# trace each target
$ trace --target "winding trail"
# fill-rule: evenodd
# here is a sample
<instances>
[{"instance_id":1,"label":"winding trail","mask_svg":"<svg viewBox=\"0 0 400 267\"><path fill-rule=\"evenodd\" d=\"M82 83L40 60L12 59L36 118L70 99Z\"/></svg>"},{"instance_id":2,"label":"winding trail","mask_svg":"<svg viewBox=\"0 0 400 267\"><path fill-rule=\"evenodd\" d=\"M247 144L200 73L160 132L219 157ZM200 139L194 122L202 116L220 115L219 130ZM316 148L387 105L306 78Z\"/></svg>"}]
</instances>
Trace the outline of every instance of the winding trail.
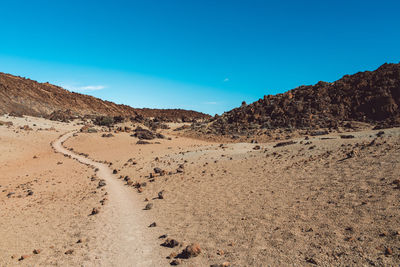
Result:
<instances>
[{"instance_id":1,"label":"winding trail","mask_svg":"<svg viewBox=\"0 0 400 267\"><path fill-rule=\"evenodd\" d=\"M100 213L96 215L96 227L91 234L95 238L91 240L90 256L90 258L95 259L94 266L163 266L167 264L162 259L160 249L155 239L151 237L150 233L144 233L148 228L147 226L151 223L142 209L144 205L128 187L126 187L116 179L107 165L92 160L76 154L63 147L62 143L74 135L73 131L62 136L52 144L54 149L58 152L77 160L81 163L98 168L97 177L106 181L106 189L108 193L108 200L105 205L101 207Z\"/></svg>"}]
</instances>

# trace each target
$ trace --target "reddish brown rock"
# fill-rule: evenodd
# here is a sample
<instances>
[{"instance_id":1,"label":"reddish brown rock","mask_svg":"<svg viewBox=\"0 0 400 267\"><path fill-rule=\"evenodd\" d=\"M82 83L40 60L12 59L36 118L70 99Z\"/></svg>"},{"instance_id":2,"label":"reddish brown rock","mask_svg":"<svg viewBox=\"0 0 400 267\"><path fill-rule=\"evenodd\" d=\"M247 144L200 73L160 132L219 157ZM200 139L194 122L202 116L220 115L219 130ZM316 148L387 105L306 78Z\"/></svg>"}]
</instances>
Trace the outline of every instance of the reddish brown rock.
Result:
<instances>
[{"instance_id":1,"label":"reddish brown rock","mask_svg":"<svg viewBox=\"0 0 400 267\"><path fill-rule=\"evenodd\" d=\"M183 258L187 258L196 257L201 253L201 249L199 244L194 243L188 246L182 251L181 255Z\"/></svg>"}]
</instances>

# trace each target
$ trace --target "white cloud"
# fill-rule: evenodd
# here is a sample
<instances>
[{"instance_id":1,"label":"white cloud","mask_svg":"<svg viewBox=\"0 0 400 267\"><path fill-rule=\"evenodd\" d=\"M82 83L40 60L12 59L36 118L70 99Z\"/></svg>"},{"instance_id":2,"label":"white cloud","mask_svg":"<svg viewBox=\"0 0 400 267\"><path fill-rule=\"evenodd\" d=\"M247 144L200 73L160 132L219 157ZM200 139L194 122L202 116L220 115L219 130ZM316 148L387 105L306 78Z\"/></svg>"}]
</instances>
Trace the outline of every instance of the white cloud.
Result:
<instances>
[{"instance_id":1,"label":"white cloud","mask_svg":"<svg viewBox=\"0 0 400 267\"><path fill-rule=\"evenodd\" d=\"M95 91L104 89L106 87L103 85L90 85L88 86L78 87L79 90L84 91Z\"/></svg>"},{"instance_id":2,"label":"white cloud","mask_svg":"<svg viewBox=\"0 0 400 267\"><path fill-rule=\"evenodd\" d=\"M79 92L86 92L102 90L103 89L107 87L103 85L96 85L78 86L72 86L63 84L62 87L70 91Z\"/></svg>"},{"instance_id":3,"label":"white cloud","mask_svg":"<svg viewBox=\"0 0 400 267\"><path fill-rule=\"evenodd\" d=\"M222 81L227 82L231 79L227 78L226 78Z\"/></svg>"}]
</instances>

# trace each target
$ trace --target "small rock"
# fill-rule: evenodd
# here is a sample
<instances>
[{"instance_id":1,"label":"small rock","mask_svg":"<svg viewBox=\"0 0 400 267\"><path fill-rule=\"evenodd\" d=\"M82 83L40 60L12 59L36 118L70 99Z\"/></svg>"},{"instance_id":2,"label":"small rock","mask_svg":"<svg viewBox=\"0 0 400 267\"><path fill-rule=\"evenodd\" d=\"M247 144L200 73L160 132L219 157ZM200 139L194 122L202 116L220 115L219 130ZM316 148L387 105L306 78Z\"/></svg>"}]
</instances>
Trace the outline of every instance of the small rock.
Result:
<instances>
[{"instance_id":1,"label":"small rock","mask_svg":"<svg viewBox=\"0 0 400 267\"><path fill-rule=\"evenodd\" d=\"M100 188L106 185L105 180L100 180L98 184L98 188Z\"/></svg>"},{"instance_id":2,"label":"small rock","mask_svg":"<svg viewBox=\"0 0 400 267\"><path fill-rule=\"evenodd\" d=\"M171 265L175 265L173 266L181 264L183 262L179 259L175 259L169 264Z\"/></svg>"},{"instance_id":3,"label":"small rock","mask_svg":"<svg viewBox=\"0 0 400 267\"><path fill-rule=\"evenodd\" d=\"M150 224L149 227L156 227L157 226L156 222L154 222Z\"/></svg>"},{"instance_id":4,"label":"small rock","mask_svg":"<svg viewBox=\"0 0 400 267\"><path fill-rule=\"evenodd\" d=\"M167 238L161 245L162 246L166 247L173 248L179 245L179 242L174 239Z\"/></svg>"},{"instance_id":5,"label":"small rock","mask_svg":"<svg viewBox=\"0 0 400 267\"><path fill-rule=\"evenodd\" d=\"M113 174L117 174L118 172L115 168L113 171Z\"/></svg>"},{"instance_id":6,"label":"small rock","mask_svg":"<svg viewBox=\"0 0 400 267\"><path fill-rule=\"evenodd\" d=\"M99 212L100 211L96 208L93 208L91 214L92 215L98 214Z\"/></svg>"},{"instance_id":7,"label":"small rock","mask_svg":"<svg viewBox=\"0 0 400 267\"><path fill-rule=\"evenodd\" d=\"M294 141L286 141L284 142L280 142L273 146L274 148L279 147L290 145L295 144L297 143Z\"/></svg>"},{"instance_id":8,"label":"small rock","mask_svg":"<svg viewBox=\"0 0 400 267\"><path fill-rule=\"evenodd\" d=\"M66 255L70 255L73 254L74 250L72 249L67 250L64 254Z\"/></svg>"},{"instance_id":9,"label":"small rock","mask_svg":"<svg viewBox=\"0 0 400 267\"><path fill-rule=\"evenodd\" d=\"M140 140L135 143L137 144L141 144L142 145L146 144L150 144L150 142L142 140Z\"/></svg>"},{"instance_id":10,"label":"small rock","mask_svg":"<svg viewBox=\"0 0 400 267\"><path fill-rule=\"evenodd\" d=\"M356 137L353 135L340 135L340 138L343 139L351 139Z\"/></svg>"},{"instance_id":11,"label":"small rock","mask_svg":"<svg viewBox=\"0 0 400 267\"><path fill-rule=\"evenodd\" d=\"M21 261L30 257L32 256L30 255L23 255L17 260Z\"/></svg>"},{"instance_id":12,"label":"small rock","mask_svg":"<svg viewBox=\"0 0 400 267\"><path fill-rule=\"evenodd\" d=\"M217 255L221 255L220 256L224 255L224 251L222 250L217 250Z\"/></svg>"},{"instance_id":13,"label":"small rock","mask_svg":"<svg viewBox=\"0 0 400 267\"><path fill-rule=\"evenodd\" d=\"M262 148L258 145L257 144L254 148L253 146L253 150L260 150Z\"/></svg>"},{"instance_id":14,"label":"small rock","mask_svg":"<svg viewBox=\"0 0 400 267\"><path fill-rule=\"evenodd\" d=\"M162 169L157 167L155 169L154 167L154 172L160 174L162 171Z\"/></svg>"},{"instance_id":15,"label":"small rock","mask_svg":"<svg viewBox=\"0 0 400 267\"><path fill-rule=\"evenodd\" d=\"M33 252L33 254L40 254L41 252L41 250L39 249L34 249Z\"/></svg>"},{"instance_id":16,"label":"small rock","mask_svg":"<svg viewBox=\"0 0 400 267\"><path fill-rule=\"evenodd\" d=\"M114 135L112 133L104 134L106 133L102 134L102 137L109 138L109 137L113 137Z\"/></svg>"},{"instance_id":17,"label":"small rock","mask_svg":"<svg viewBox=\"0 0 400 267\"><path fill-rule=\"evenodd\" d=\"M192 257L196 257L201 253L201 249L199 245L194 243L188 246L182 251L181 255L183 258L187 258L187 259Z\"/></svg>"},{"instance_id":18,"label":"small rock","mask_svg":"<svg viewBox=\"0 0 400 267\"><path fill-rule=\"evenodd\" d=\"M158 198L160 199L164 199L164 190L160 191L158 194Z\"/></svg>"},{"instance_id":19,"label":"small rock","mask_svg":"<svg viewBox=\"0 0 400 267\"><path fill-rule=\"evenodd\" d=\"M388 256L393 254L393 252L391 248L387 247L385 250L385 256Z\"/></svg>"},{"instance_id":20,"label":"small rock","mask_svg":"<svg viewBox=\"0 0 400 267\"><path fill-rule=\"evenodd\" d=\"M152 203L148 203L145 207L145 208L143 209L148 210L152 209L153 205Z\"/></svg>"},{"instance_id":21,"label":"small rock","mask_svg":"<svg viewBox=\"0 0 400 267\"><path fill-rule=\"evenodd\" d=\"M306 262L316 265L317 265L317 262L311 257L307 257L305 258Z\"/></svg>"}]
</instances>

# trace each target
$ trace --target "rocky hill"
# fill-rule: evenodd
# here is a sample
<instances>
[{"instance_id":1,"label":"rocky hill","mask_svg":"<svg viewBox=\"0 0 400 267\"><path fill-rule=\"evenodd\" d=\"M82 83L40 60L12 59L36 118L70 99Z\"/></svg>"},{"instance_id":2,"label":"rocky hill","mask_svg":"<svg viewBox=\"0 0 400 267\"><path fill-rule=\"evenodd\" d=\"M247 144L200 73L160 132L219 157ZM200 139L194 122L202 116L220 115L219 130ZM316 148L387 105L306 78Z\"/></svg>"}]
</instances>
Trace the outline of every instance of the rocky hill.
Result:
<instances>
[{"instance_id":1,"label":"rocky hill","mask_svg":"<svg viewBox=\"0 0 400 267\"><path fill-rule=\"evenodd\" d=\"M312 86L301 86L282 94L274 95L267 95L252 104L247 105L243 103L241 107L237 108L211 119L208 124L196 124L192 126L196 131L208 134L225 135L237 134L242 135L259 132L263 130L286 129L299 129L308 130L325 128L330 129L336 129L340 126L350 126L349 121L363 122L383 127L400 126L400 64L385 64L374 71L366 71L351 75L346 75L342 78L332 83L320 82Z\"/></svg>"},{"instance_id":2,"label":"rocky hill","mask_svg":"<svg viewBox=\"0 0 400 267\"><path fill-rule=\"evenodd\" d=\"M87 95L71 92L57 86L47 83L41 83L28 79L3 73L0 73L0 114L9 113L42 117L56 118L62 116L80 116L89 115L118 116L134 118L139 117L157 117L163 120L176 121L190 121L209 118L209 115L193 111L177 109L136 109L129 106L116 104L112 102L106 101Z\"/></svg>"}]
</instances>

